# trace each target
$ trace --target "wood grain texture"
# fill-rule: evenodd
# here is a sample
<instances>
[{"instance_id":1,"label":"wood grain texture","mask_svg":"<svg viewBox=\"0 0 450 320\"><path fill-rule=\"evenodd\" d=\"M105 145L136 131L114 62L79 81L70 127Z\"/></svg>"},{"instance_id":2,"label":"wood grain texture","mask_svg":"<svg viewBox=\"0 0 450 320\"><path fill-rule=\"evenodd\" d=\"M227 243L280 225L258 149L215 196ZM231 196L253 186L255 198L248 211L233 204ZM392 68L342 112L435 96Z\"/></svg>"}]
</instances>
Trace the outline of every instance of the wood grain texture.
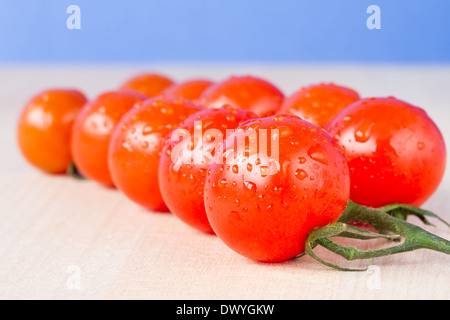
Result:
<instances>
[{"instance_id":1,"label":"wood grain texture","mask_svg":"<svg viewBox=\"0 0 450 320\"><path fill-rule=\"evenodd\" d=\"M145 70L159 70L179 80L195 77L206 77L217 81L231 74L256 74L271 80L288 94L304 85L321 81L331 81L356 88L364 96L383 96L394 95L425 109L442 130L446 141L450 141L450 66L372 66L360 65L346 66L324 65L190 65L98 66L0 66L0 140L2 153L0 163L0 299L450 299L450 257L439 253L424 250L388 257L348 263L352 266L373 265L367 272L354 273L338 272L317 263L308 257L277 264L266 264L254 262L239 256L226 247L214 236L202 234L186 226L171 214L160 214L149 212L132 203L122 194L115 190L102 187L90 181L79 181L66 177L45 175L30 167L22 158L17 148L15 137L15 127L21 108L34 93L49 87L74 87L84 90L91 98L102 91L116 88L132 74ZM424 206L450 221L450 175L448 169L441 186ZM436 227L425 228L449 240L450 232L442 223L436 222ZM324 251L320 252L333 262L344 262ZM363 246L383 245L383 240Z\"/></svg>"}]
</instances>

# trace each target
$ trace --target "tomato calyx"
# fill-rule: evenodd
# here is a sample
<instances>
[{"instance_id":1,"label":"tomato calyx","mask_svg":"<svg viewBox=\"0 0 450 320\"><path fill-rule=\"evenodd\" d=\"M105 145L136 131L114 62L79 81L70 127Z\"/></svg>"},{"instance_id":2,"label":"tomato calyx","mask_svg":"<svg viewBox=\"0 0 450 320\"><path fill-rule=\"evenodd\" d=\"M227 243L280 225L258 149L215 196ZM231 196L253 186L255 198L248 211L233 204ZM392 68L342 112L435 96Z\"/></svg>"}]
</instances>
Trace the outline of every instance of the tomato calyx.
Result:
<instances>
[{"instance_id":1,"label":"tomato calyx","mask_svg":"<svg viewBox=\"0 0 450 320\"><path fill-rule=\"evenodd\" d=\"M400 217L405 217L409 214L414 214L425 219L425 223L430 224L424 216L438 217L434 213L411 206L399 204L395 204L379 208L373 208L359 205L349 200L347 207L338 221L323 227L314 229L307 237L305 248L305 253L322 264L341 271L365 271L369 268L356 269L339 266L325 261L317 256L314 252L314 248L319 245L347 260L368 259L421 249L428 249L448 254L450 254L450 241L446 240L423 229L416 225L409 223L390 214L390 213L401 212ZM400 243L393 246L372 250L361 250L352 246L346 247L338 244L329 238L339 237L363 240L369 240L379 238L385 238ZM373 227L378 232L373 232L353 226L349 225L350 222L360 222L365 223Z\"/></svg>"}]
</instances>

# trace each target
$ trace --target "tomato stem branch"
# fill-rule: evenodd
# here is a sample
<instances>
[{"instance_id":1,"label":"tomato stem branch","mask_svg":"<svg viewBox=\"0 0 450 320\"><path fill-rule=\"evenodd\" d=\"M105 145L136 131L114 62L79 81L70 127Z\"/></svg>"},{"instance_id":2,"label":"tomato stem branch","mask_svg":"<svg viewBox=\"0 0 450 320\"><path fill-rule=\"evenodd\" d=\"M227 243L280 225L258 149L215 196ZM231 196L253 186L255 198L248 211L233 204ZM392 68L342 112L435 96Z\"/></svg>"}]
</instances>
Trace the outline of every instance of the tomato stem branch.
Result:
<instances>
[{"instance_id":1,"label":"tomato stem branch","mask_svg":"<svg viewBox=\"0 0 450 320\"><path fill-rule=\"evenodd\" d=\"M316 228L309 234L306 244L305 252L313 258L326 265L339 270L350 271L363 271L367 269L351 269L338 266L327 262L321 259L314 253L313 249L319 245L349 260L373 258L420 249L428 249L448 254L450 254L450 242L419 227L397 218L385 212L386 208L377 209L359 205L349 200L347 207L338 222L329 225L321 228ZM357 238L357 239L366 240L377 238L386 238L397 241L402 240L402 243L394 246L373 250L360 250L354 247L345 247L338 244L329 239L334 237ZM362 222L368 224L380 233L374 233L348 225L351 222ZM395 205L396 208L403 207L403 205ZM428 213L427 216L435 216Z\"/></svg>"}]
</instances>

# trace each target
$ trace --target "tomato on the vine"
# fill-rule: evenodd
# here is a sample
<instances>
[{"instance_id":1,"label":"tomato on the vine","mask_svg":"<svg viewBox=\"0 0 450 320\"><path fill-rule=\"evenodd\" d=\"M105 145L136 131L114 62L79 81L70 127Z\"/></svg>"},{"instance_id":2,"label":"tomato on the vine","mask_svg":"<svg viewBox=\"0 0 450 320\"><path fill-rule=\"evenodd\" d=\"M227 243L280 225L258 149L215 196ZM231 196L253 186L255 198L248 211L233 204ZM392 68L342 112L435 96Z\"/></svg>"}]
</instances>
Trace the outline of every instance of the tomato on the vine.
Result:
<instances>
[{"instance_id":1,"label":"tomato on the vine","mask_svg":"<svg viewBox=\"0 0 450 320\"><path fill-rule=\"evenodd\" d=\"M324 130L291 114L279 114L274 116L246 121L231 135L226 139L222 152L218 153L211 162L207 175L204 192L206 213L213 230L224 243L239 254L258 261L273 262L290 259L304 252L306 237L312 229L337 221L347 205L349 194L350 184L347 164L342 150Z\"/></svg>"},{"instance_id":2,"label":"tomato on the vine","mask_svg":"<svg viewBox=\"0 0 450 320\"><path fill-rule=\"evenodd\" d=\"M359 94L353 89L331 83L321 83L304 87L285 99L281 107L280 112L287 112L295 114L307 121L319 126L324 126L338 114L343 108L360 99Z\"/></svg>"},{"instance_id":3,"label":"tomato on the vine","mask_svg":"<svg viewBox=\"0 0 450 320\"><path fill-rule=\"evenodd\" d=\"M51 89L42 92L33 97L27 104L21 114L19 121L17 132L19 147L23 155L30 164L48 173L65 173L69 166L72 160L70 145L71 130L76 117L87 100L83 93L77 90L63 89Z\"/></svg>"},{"instance_id":4,"label":"tomato on the vine","mask_svg":"<svg viewBox=\"0 0 450 320\"><path fill-rule=\"evenodd\" d=\"M263 79L252 76L233 76L225 80L211 86L200 95L199 103L205 108L218 108L228 104L237 108L251 110L260 116L264 116L274 114L278 112L284 98L284 94L273 84Z\"/></svg>"},{"instance_id":5,"label":"tomato on the vine","mask_svg":"<svg viewBox=\"0 0 450 320\"><path fill-rule=\"evenodd\" d=\"M85 105L77 117L73 126L71 144L71 148L75 164L80 173L86 178L91 179L107 186L113 186L113 184L107 163L107 155L108 147L112 132L117 124L124 114L137 104L148 98L141 93L129 90L122 90L120 91L112 91L103 93L96 98Z\"/></svg>"},{"instance_id":6,"label":"tomato on the vine","mask_svg":"<svg viewBox=\"0 0 450 320\"><path fill-rule=\"evenodd\" d=\"M162 198L158 183L158 168L163 139L185 119L192 114L202 110L190 101L177 98L156 97L145 101L141 106L133 109L124 116L118 124L112 136L108 153L108 164L115 186L133 201L151 210L166 212L167 208Z\"/></svg>"},{"instance_id":7,"label":"tomato on the vine","mask_svg":"<svg viewBox=\"0 0 450 320\"><path fill-rule=\"evenodd\" d=\"M174 84L174 81L166 76L156 73L143 73L135 76L129 79L121 85L120 89L133 90L140 92L144 94L148 97L155 97L161 94L163 90Z\"/></svg>"},{"instance_id":8,"label":"tomato on the vine","mask_svg":"<svg viewBox=\"0 0 450 320\"><path fill-rule=\"evenodd\" d=\"M385 98L370 98L357 101L346 108L326 126L327 132L345 149L350 170L351 182L351 199L358 204L374 207L378 207L393 203L402 203L419 206L425 202L437 188L444 174L446 163L446 150L443 138L438 128L425 111L406 102L390 97Z\"/></svg>"},{"instance_id":9,"label":"tomato on the vine","mask_svg":"<svg viewBox=\"0 0 450 320\"><path fill-rule=\"evenodd\" d=\"M227 105L221 108L206 109L192 115L182 122L180 126L172 132L171 136L167 139L162 152L159 167L159 184L164 201L172 213L189 225L201 231L213 233L205 213L203 192L205 179L210 160L221 146L228 132L236 129L241 122L257 117L255 113L248 110L240 110Z\"/></svg>"}]
</instances>

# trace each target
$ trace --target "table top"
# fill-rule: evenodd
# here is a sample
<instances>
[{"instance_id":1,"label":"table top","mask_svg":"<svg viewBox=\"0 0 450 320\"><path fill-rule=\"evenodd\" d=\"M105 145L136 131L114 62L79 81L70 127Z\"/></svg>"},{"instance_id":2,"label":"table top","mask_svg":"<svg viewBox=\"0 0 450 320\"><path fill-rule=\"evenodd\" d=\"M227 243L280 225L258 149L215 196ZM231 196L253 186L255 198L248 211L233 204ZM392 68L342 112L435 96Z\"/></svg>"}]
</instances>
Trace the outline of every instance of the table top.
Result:
<instances>
[{"instance_id":1,"label":"table top","mask_svg":"<svg viewBox=\"0 0 450 320\"><path fill-rule=\"evenodd\" d=\"M162 72L178 80L201 77L219 80L234 74L254 74L272 81L288 94L304 85L330 81L352 87L365 96L394 96L424 108L441 129L446 141L450 142L450 65L345 65L255 64L190 64L110 65L39 65L0 66L0 141L2 149L0 166L0 299L450 299L450 256L427 250L423 250L364 261L346 262L325 251L320 252L326 259L356 267L372 266L365 272L343 272L328 268L307 257L273 264L255 262L238 255L226 247L217 237L200 233L186 226L173 215L149 212L133 203L118 191L102 187L91 181L80 181L68 177L46 175L29 166L21 156L17 147L15 129L20 109L34 93L50 87L76 87L93 97L103 91L115 89L127 78L141 71L154 70ZM447 170L439 189L423 207L431 210L450 221L450 170ZM450 229L438 221L434 221L436 226L423 228L450 240ZM362 248L383 244L384 240L361 244ZM420 224L419 220L413 218L409 221Z\"/></svg>"}]
</instances>

